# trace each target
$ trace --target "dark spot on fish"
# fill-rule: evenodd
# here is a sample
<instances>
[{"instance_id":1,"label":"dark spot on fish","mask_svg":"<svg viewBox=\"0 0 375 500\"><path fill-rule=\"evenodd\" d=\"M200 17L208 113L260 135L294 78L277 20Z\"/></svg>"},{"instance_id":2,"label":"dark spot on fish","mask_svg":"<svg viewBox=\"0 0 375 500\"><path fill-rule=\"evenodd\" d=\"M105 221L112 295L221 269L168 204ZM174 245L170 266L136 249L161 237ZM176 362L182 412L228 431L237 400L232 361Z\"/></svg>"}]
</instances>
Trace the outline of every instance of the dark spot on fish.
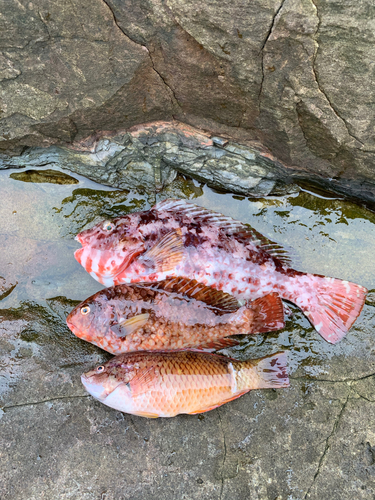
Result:
<instances>
[{"instance_id":1,"label":"dark spot on fish","mask_svg":"<svg viewBox=\"0 0 375 500\"><path fill-rule=\"evenodd\" d=\"M139 219L139 224L142 225L146 225L152 222L155 222L159 220L160 218L158 215L158 214L151 210L147 211L141 212L138 213Z\"/></svg>"},{"instance_id":2,"label":"dark spot on fish","mask_svg":"<svg viewBox=\"0 0 375 500\"><path fill-rule=\"evenodd\" d=\"M274 359L270 362L271 367L272 366L273 366L277 363L278 359L279 358L276 358Z\"/></svg>"}]
</instances>

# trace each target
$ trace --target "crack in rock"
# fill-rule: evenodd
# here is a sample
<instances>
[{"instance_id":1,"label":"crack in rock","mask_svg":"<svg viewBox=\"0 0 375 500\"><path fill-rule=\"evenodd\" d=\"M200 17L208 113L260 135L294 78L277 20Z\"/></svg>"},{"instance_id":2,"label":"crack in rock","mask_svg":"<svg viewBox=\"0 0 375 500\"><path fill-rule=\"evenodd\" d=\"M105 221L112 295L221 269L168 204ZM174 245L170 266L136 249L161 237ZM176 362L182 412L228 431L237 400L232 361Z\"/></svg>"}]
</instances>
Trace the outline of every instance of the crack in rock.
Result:
<instances>
[{"instance_id":1,"label":"crack in rock","mask_svg":"<svg viewBox=\"0 0 375 500\"><path fill-rule=\"evenodd\" d=\"M289 379L292 380L307 382L325 382L334 384L335 383L356 382L370 378L375 376L375 373L371 373L355 379L352 379L348 378L340 380L320 379L314 379L303 377L295 377L289 376Z\"/></svg>"},{"instance_id":2,"label":"crack in rock","mask_svg":"<svg viewBox=\"0 0 375 500\"><path fill-rule=\"evenodd\" d=\"M348 396L343 404L339 414L335 421L331 432L328 436L325 441L325 447L319 461L317 470L314 476L313 480L304 497L304 500L306 500L309 495L312 488L315 483L318 476L319 476L322 465L325 457L327 453L330 448L330 441L331 437L335 434L341 419L349 400L349 394Z\"/></svg>"},{"instance_id":3,"label":"crack in rock","mask_svg":"<svg viewBox=\"0 0 375 500\"><path fill-rule=\"evenodd\" d=\"M112 14L114 22L123 35L127 37L130 41L144 48L147 52L149 56L152 68L162 81L171 94L170 96L172 105L172 108L177 104L180 109L182 108L176 96L174 91L156 68L154 62L151 52L147 46L140 43L135 40L127 33L124 30L118 23L117 19L114 12L109 4L106 0L102 0L107 6Z\"/></svg>"},{"instance_id":4,"label":"crack in rock","mask_svg":"<svg viewBox=\"0 0 375 500\"><path fill-rule=\"evenodd\" d=\"M83 395L63 396L51 398L44 400L40 401L32 402L21 403L13 405L5 406L0 409L5 412L7 411L7 410L19 407L30 406L42 404L48 402L59 400L69 399L82 398L86 398L91 396L89 394Z\"/></svg>"},{"instance_id":5,"label":"crack in rock","mask_svg":"<svg viewBox=\"0 0 375 500\"><path fill-rule=\"evenodd\" d=\"M351 133L349 129L348 124L345 119L341 116L338 111L334 106L324 89L319 80L319 76L318 72L316 68L316 61L318 53L319 48L319 44L317 40L317 36L321 25L321 19L317 5L314 0L310 0L315 10L318 21L317 27L314 35L315 49L314 54L312 60L312 70L319 90L325 98L336 117L343 123L347 132L350 137L358 142L364 147L364 143ZM360 149L359 147L355 149Z\"/></svg>"},{"instance_id":6,"label":"crack in rock","mask_svg":"<svg viewBox=\"0 0 375 500\"><path fill-rule=\"evenodd\" d=\"M264 68L264 51L265 47L268 42L269 39L273 32L274 28L276 24L276 19L279 15L284 5L285 1L286 0L281 0L281 2L274 15L268 31L264 41L259 52L261 56L261 63L262 77L259 91L258 95L259 105L259 109L260 107L261 95L263 91L263 85L265 77Z\"/></svg>"}]
</instances>

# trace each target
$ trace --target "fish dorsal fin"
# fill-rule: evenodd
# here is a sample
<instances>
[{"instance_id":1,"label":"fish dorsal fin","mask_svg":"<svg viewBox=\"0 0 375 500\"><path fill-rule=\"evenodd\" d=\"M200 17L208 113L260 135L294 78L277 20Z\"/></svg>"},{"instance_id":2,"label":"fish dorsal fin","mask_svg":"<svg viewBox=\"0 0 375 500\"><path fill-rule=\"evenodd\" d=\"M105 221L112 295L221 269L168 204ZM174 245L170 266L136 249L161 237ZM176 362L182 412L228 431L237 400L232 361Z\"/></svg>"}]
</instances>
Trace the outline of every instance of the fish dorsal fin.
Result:
<instances>
[{"instance_id":1,"label":"fish dorsal fin","mask_svg":"<svg viewBox=\"0 0 375 500\"><path fill-rule=\"evenodd\" d=\"M147 366L143 368L138 369L134 376L127 385L130 390L133 397L139 396L151 390L154 386L157 375L155 372L155 366Z\"/></svg>"},{"instance_id":2,"label":"fish dorsal fin","mask_svg":"<svg viewBox=\"0 0 375 500\"><path fill-rule=\"evenodd\" d=\"M114 334L120 338L124 337L132 333L133 333L146 324L149 318L149 313L143 313L145 314L140 314L127 319L120 320L117 325L112 325L111 330Z\"/></svg>"},{"instance_id":3,"label":"fish dorsal fin","mask_svg":"<svg viewBox=\"0 0 375 500\"><path fill-rule=\"evenodd\" d=\"M181 261L184 255L184 246L181 229L177 228L177 229L169 232L152 247L139 257L138 261L143 264L153 272L165 272L173 270Z\"/></svg>"},{"instance_id":4,"label":"fish dorsal fin","mask_svg":"<svg viewBox=\"0 0 375 500\"><path fill-rule=\"evenodd\" d=\"M226 234L238 237L253 244L258 248L263 250L283 263L289 265L290 263L290 258L287 251L280 245L268 239L249 225L243 223L232 218L186 201L175 199L167 199L156 204L151 210L161 212L167 212L173 214L181 214L197 223L212 225L217 227Z\"/></svg>"},{"instance_id":5,"label":"fish dorsal fin","mask_svg":"<svg viewBox=\"0 0 375 500\"><path fill-rule=\"evenodd\" d=\"M226 312L232 312L238 310L240 306L237 300L233 296L229 294L205 285L194 280L190 280L186 278L178 277L174 278L169 278L160 282L153 284L153 288L155 288L183 295L183 296L203 302L207 305L219 310Z\"/></svg>"}]
</instances>

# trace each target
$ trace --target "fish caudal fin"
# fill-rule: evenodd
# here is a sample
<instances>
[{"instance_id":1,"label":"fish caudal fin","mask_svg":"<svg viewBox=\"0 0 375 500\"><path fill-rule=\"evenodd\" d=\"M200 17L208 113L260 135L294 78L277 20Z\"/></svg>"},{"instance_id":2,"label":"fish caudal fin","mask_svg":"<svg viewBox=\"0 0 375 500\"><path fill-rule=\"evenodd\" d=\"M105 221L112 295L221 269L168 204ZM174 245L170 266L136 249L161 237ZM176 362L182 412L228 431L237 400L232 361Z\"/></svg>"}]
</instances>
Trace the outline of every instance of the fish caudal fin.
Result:
<instances>
[{"instance_id":1,"label":"fish caudal fin","mask_svg":"<svg viewBox=\"0 0 375 500\"><path fill-rule=\"evenodd\" d=\"M359 315L364 305L367 292L367 289L361 286L350 282L337 279L310 275L312 279L308 286L305 282L304 290L299 290L300 295L291 300L302 310L319 334L328 342L333 344L339 341L344 337Z\"/></svg>"},{"instance_id":2,"label":"fish caudal fin","mask_svg":"<svg viewBox=\"0 0 375 500\"><path fill-rule=\"evenodd\" d=\"M251 333L262 333L281 329L285 327L283 302L277 293L271 293L252 302L248 306L253 313L252 320L249 331Z\"/></svg>"},{"instance_id":3,"label":"fish caudal fin","mask_svg":"<svg viewBox=\"0 0 375 500\"><path fill-rule=\"evenodd\" d=\"M287 356L286 352L278 352L278 353L265 357L255 361L256 365L255 367L258 377L257 389L274 388L278 388L289 387L289 380L287 372Z\"/></svg>"}]
</instances>

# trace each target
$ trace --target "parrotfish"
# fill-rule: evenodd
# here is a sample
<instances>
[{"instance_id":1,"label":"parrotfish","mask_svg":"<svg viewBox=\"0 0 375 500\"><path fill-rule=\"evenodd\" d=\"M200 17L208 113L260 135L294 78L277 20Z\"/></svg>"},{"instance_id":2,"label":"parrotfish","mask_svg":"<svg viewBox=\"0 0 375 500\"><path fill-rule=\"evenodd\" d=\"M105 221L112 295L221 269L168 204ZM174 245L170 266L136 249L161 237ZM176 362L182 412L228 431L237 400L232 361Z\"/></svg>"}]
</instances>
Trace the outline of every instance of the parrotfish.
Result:
<instances>
[{"instance_id":1,"label":"parrotfish","mask_svg":"<svg viewBox=\"0 0 375 500\"><path fill-rule=\"evenodd\" d=\"M271 241L249 226L233 219L182 200L164 200L147 211L138 212L100 223L78 234L76 238L83 246L75 252L76 259L94 278L107 287L123 283L146 281L151 282L179 276L189 278L224 291L244 300L253 300L273 292L278 293L282 298L295 304L301 309L318 332L328 342L335 343L343 338L362 310L367 292L366 288L348 281L296 271L290 267L290 260L283 247Z\"/></svg>"},{"instance_id":2,"label":"parrotfish","mask_svg":"<svg viewBox=\"0 0 375 500\"><path fill-rule=\"evenodd\" d=\"M67 317L67 323L72 332L79 337L96 345L113 354L143 350L162 351L195 348L214 350L236 345L238 341L227 337L240 334L259 333L284 328L283 304L279 296L273 293L242 306L233 296L191 280L183 278L172 278L157 283L133 284L124 284L102 290L78 305Z\"/></svg>"},{"instance_id":3,"label":"parrotfish","mask_svg":"<svg viewBox=\"0 0 375 500\"><path fill-rule=\"evenodd\" d=\"M243 362L213 354L184 351L186 352L155 353L145 352L125 353L115 357L93 370L82 375L81 380L86 389L92 396L108 406L127 413L150 418L171 417L182 413L195 414L208 411L237 398L253 389L276 388L289 387L289 382L286 367L287 361L285 352L281 352L259 359Z\"/></svg>"}]
</instances>

